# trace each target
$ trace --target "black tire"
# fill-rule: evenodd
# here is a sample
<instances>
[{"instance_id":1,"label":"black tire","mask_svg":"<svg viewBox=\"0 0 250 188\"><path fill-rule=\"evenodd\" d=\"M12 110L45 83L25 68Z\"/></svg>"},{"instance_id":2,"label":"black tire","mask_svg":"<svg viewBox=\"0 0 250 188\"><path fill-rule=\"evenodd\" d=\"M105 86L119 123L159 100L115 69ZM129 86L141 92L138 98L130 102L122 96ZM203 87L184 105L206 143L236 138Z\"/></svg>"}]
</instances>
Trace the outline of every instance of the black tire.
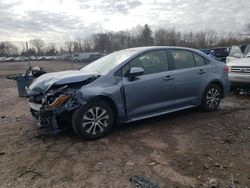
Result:
<instances>
[{"instance_id":1,"label":"black tire","mask_svg":"<svg viewBox=\"0 0 250 188\"><path fill-rule=\"evenodd\" d=\"M222 90L220 86L216 84L210 84L205 91L202 101L201 107L203 111L210 112L216 111L219 106L221 100L222 94Z\"/></svg>"},{"instance_id":2,"label":"black tire","mask_svg":"<svg viewBox=\"0 0 250 188\"><path fill-rule=\"evenodd\" d=\"M114 124L114 113L112 107L106 102L102 100L96 100L78 108L74 113L72 119L72 126L74 131L79 137L84 139L87 140L92 140L100 138L108 134L111 130ZM100 116L100 118L97 117Z\"/></svg>"}]
</instances>

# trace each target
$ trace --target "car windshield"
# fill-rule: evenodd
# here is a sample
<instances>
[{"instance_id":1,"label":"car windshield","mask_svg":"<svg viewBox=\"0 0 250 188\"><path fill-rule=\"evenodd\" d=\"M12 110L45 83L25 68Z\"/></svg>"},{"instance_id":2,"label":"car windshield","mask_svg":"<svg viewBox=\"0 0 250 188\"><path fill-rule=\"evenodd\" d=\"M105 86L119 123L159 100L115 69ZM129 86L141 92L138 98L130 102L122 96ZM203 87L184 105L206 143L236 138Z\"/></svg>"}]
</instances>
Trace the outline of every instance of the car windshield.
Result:
<instances>
[{"instance_id":1,"label":"car windshield","mask_svg":"<svg viewBox=\"0 0 250 188\"><path fill-rule=\"evenodd\" d=\"M250 45L248 45L245 50L244 52L245 56L243 57L250 57Z\"/></svg>"},{"instance_id":2,"label":"car windshield","mask_svg":"<svg viewBox=\"0 0 250 188\"><path fill-rule=\"evenodd\" d=\"M242 52L240 48L241 47L236 46L232 46L229 52L228 56L231 57L238 57L242 56Z\"/></svg>"},{"instance_id":3,"label":"car windshield","mask_svg":"<svg viewBox=\"0 0 250 188\"><path fill-rule=\"evenodd\" d=\"M138 52L137 50L121 50L123 51L114 52L97 60L86 66L81 69L82 71L89 72L96 72L100 75L106 74L118 65L131 56Z\"/></svg>"},{"instance_id":4,"label":"car windshield","mask_svg":"<svg viewBox=\"0 0 250 188\"><path fill-rule=\"evenodd\" d=\"M249 52L244 56L247 57L249 58L250 56L250 52Z\"/></svg>"}]
</instances>

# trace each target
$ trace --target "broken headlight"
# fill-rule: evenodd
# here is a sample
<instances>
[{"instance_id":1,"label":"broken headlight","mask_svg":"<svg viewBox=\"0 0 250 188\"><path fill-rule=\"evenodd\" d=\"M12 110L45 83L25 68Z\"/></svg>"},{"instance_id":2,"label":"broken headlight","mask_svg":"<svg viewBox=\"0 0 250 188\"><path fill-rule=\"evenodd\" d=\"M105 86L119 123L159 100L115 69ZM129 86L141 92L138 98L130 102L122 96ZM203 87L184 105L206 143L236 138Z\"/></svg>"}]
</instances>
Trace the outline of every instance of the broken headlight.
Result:
<instances>
[{"instance_id":1,"label":"broken headlight","mask_svg":"<svg viewBox=\"0 0 250 188\"><path fill-rule=\"evenodd\" d=\"M63 95L61 95L54 100L53 102L48 104L48 107L51 108L57 108L58 107L67 101L72 97L69 95L61 94Z\"/></svg>"},{"instance_id":2,"label":"broken headlight","mask_svg":"<svg viewBox=\"0 0 250 188\"><path fill-rule=\"evenodd\" d=\"M51 89L46 95L43 99L44 103L47 107L48 108L52 109L57 108L66 102L73 96L74 92L74 90L72 90L66 85L55 89Z\"/></svg>"},{"instance_id":3,"label":"broken headlight","mask_svg":"<svg viewBox=\"0 0 250 188\"><path fill-rule=\"evenodd\" d=\"M64 85L64 86L54 89L50 89L47 94L47 96L52 96L58 93L62 92L68 88L68 85Z\"/></svg>"}]
</instances>

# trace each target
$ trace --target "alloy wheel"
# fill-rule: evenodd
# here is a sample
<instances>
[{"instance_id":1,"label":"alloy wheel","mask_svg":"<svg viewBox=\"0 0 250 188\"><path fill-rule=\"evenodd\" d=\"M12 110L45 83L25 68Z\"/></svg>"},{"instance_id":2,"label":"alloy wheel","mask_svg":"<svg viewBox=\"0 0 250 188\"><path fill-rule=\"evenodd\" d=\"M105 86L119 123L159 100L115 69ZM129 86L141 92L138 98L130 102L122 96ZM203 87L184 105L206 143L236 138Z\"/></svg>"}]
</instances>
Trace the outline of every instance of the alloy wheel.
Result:
<instances>
[{"instance_id":1,"label":"alloy wheel","mask_svg":"<svg viewBox=\"0 0 250 188\"><path fill-rule=\"evenodd\" d=\"M83 117L82 122L82 126L86 131L86 133L93 135L95 135L103 132L108 126L108 121L110 117L109 116L108 111L101 107L93 107L86 111L86 112Z\"/></svg>"},{"instance_id":2,"label":"alloy wheel","mask_svg":"<svg viewBox=\"0 0 250 188\"><path fill-rule=\"evenodd\" d=\"M219 106L220 100L220 92L215 88L211 88L208 92L206 98L207 105L212 109L217 108L218 104Z\"/></svg>"}]
</instances>

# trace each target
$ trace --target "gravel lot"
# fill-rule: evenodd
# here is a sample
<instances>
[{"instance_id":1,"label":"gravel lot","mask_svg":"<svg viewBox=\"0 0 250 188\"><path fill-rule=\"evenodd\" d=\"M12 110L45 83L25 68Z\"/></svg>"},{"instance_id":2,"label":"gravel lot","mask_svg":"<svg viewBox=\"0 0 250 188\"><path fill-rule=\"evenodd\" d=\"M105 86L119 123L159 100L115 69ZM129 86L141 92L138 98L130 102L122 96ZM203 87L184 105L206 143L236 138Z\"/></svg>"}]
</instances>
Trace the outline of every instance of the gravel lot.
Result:
<instances>
[{"instance_id":1,"label":"gravel lot","mask_svg":"<svg viewBox=\"0 0 250 188\"><path fill-rule=\"evenodd\" d=\"M139 176L149 181L158 183L160 187L215 187L250 187L250 96L238 95L231 95L224 99L220 107L216 112L210 113L203 112L198 109L192 109L124 125L116 126L114 131L106 137L95 141L82 141L71 130L55 135L44 134L36 126L31 117L26 99L18 97L15 81L6 79L7 75L22 73L29 67L27 62L19 63L0 63L0 169L0 187L69 187L106 188L135 187L135 183L129 181L131 176ZM30 64L43 66L48 71L68 70L72 67L69 63L55 62L33 62ZM85 64L78 64L73 67L78 68Z\"/></svg>"}]
</instances>

